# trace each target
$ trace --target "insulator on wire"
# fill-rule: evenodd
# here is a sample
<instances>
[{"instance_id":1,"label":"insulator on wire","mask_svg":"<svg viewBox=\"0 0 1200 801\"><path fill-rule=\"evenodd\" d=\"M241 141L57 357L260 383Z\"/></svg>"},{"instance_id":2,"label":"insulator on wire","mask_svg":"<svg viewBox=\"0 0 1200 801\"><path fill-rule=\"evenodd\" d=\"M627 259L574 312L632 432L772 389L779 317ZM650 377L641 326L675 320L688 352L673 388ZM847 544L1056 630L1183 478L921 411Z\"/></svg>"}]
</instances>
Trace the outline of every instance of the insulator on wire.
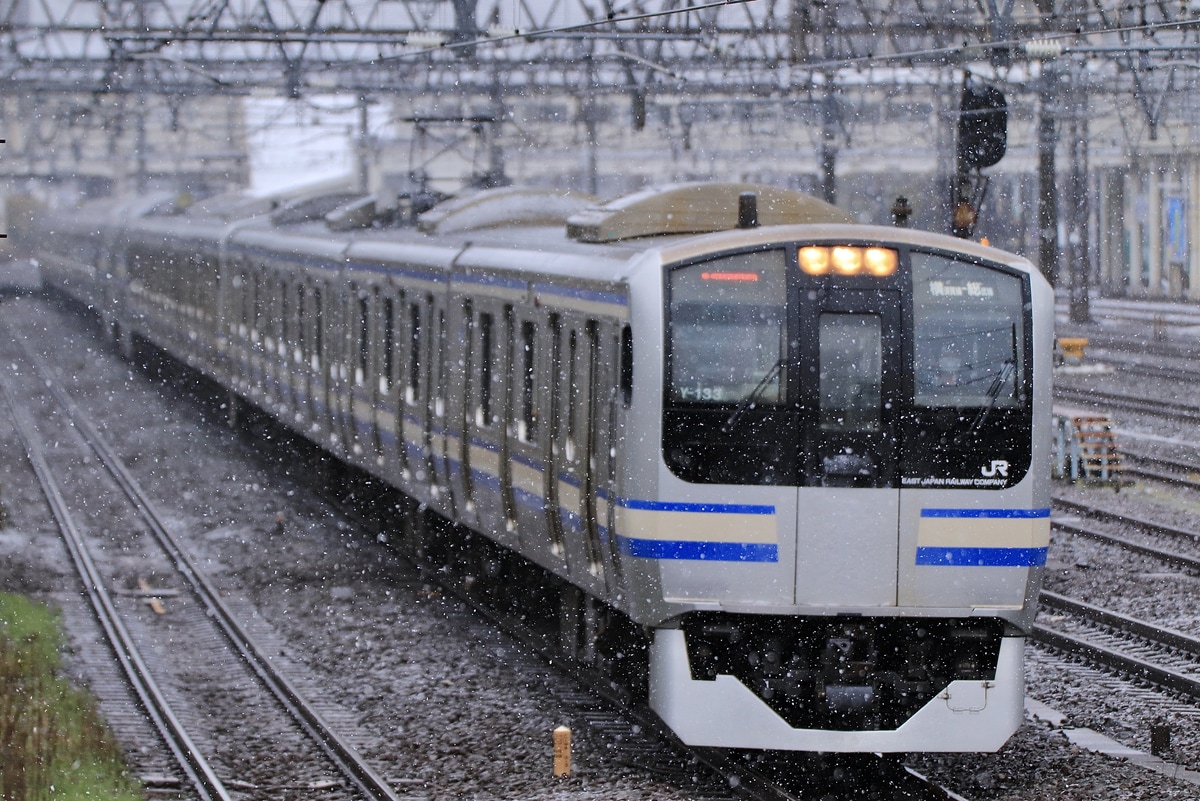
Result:
<instances>
[{"instance_id":1,"label":"insulator on wire","mask_svg":"<svg viewBox=\"0 0 1200 801\"><path fill-rule=\"evenodd\" d=\"M1035 39L1022 44L1022 49L1025 54L1031 58L1048 59L1056 58L1062 55L1063 47L1061 40L1055 39Z\"/></svg>"}]
</instances>

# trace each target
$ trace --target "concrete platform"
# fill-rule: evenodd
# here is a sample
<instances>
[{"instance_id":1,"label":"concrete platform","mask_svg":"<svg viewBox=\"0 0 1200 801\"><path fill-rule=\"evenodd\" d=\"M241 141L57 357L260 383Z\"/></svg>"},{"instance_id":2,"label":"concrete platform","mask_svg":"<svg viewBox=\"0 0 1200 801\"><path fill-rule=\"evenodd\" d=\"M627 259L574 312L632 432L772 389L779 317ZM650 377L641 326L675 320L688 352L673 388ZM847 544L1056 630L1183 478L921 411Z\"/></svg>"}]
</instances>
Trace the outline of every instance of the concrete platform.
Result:
<instances>
[{"instance_id":1,"label":"concrete platform","mask_svg":"<svg viewBox=\"0 0 1200 801\"><path fill-rule=\"evenodd\" d=\"M1067 726L1065 715L1047 705L1032 698L1025 697L1025 709L1031 717L1061 731L1069 742L1081 749L1128 761L1141 767L1171 778L1200 786L1200 773L1124 745L1091 729Z\"/></svg>"}]
</instances>

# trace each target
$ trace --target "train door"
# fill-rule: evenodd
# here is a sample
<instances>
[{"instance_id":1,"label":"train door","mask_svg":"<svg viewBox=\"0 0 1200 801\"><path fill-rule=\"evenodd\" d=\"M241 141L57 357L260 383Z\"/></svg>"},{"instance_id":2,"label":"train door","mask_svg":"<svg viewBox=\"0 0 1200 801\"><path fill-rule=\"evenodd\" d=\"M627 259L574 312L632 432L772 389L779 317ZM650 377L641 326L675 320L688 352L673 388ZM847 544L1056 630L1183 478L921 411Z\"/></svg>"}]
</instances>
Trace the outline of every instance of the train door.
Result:
<instances>
[{"instance_id":1,"label":"train door","mask_svg":"<svg viewBox=\"0 0 1200 801\"><path fill-rule=\"evenodd\" d=\"M499 364L500 392L498 397L499 459L499 492L505 532L516 542L519 528L518 519L518 506L514 484L514 466L517 408L519 395L518 348L518 324L513 306L506 304L501 322L501 341L497 348L503 352L503 359Z\"/></svg>"},{"instance_id":2,"label":"train door","mask_svg":"<svg viewBox=\"0 0 1200 801\"><path fill-rule=\"evenodd\" d=\"M799 353L803 397L804 471L808 486L798 489L797 565L796 600L797 604L894 606L897 598L898 508L894 454L901 383L901 299L898 291L830 290L801 291Z\"/></svg>"},{"instance_id":3,"label":"train door","mask_svg":"<svg viewBox=\"0 0 1200 801\"><path fill-rule=\"evenodd\" d=\"M349 402L344 410L347 447L357 460L374 465L376 449L374 445L374 419L376 403L375 388L376 371L372 361L373 350L371 329L375 307L369 288L352 286L347 312L350 316L348 330L349 339L347 359L349 371L345 395Z\"/></svg>"},{"instance_id":4,"label":"train door","mask_svg":"<svg viewBox=\"0 0 1200 801\"><path fill-rule=\"evenodd\" d=\"M346 454L352 456L358 453L354 414L355 382L355 369L358 357L358 300L360 289L353 284L343 285L339 282L334 284L335 295L331 297L330 308L329 333L331 380L334 390L330 397L333 414L331 422L333 436Z\"/></svg>"},{"instance_id":5,"label":"train door","mask_svg":"<svg viewBox=\"0 0 1200 801\"><path fill-rule=\"evenodd\" d=\"M427 425L428 419L426 394L429 381L429 330L428 319L431 297L413 295L409 303L407 327L408 337L407 379L404 393L404 416L402 426L403 442L401 446L406 454L405 465L415 485L424 493L432 482L430 433Z\"/></svg>"},{"instance_id":6,"label":"train door","mask_svg":"<svg viewBox=\"0 0 1200 801\"><path fill-rule=\"evenodd\" d=\"M594 405L597 339L595 322L558 326L556 355L554 417L551 469L548 473L556 502L550 506L552 534L558 544L566 543L569 563L578 580L588 583L586 576L601 577L603 565L597 516L595 461L594 457L596 409Z\"/></svg>"},{"instance_id":7,"label":"train door","mask_svg":"<svg viewBox=\"0 0 1200 801\"><path fill-rule=\"evenodd\" d=\"M471 411L479 391L478 355L476 351L476 324L473 301L464 298L455 310L457 316L454 341L446 344L457 352L449 355L452 361L449 377L455 386L447 392L449 433L453 438L448 444L448 459L452 459L449 469L456 482L453 488L461 521L474 523L477 510L473 482L472 438L470 421Z\"/></svg>"},{"instance_id":8,"label":"train door","mask_svg":"<svg viewBox=\"0 0 1200 801\"><path fill-rule=\"evenodd\" d=\"M440 509L451 517L455 516L455 500L453 490L453 466L457 456L453 445L455 438L452 429L452 417L449 413L454 356L451 352L446 308L439 303L434 308L435 324L432 347L429 414L427 422L431 435L433 477Z\"/></svg>"},{"instance_id":9,"label":"train door","mask_svg":"<svg viewBox=\"0 0 1200 801\"><path fill-rule=\"evenodd\" d=\"M550 413L551 354L554 338L549 334L550 322L513 315L511 329L515 338L508 379L511 387L511 432L508 438L508 480L518 533L523 551L547 566L561 567L562 551L554 548L554 534L546 530L554 500L548 496L547 464L550 439L546 431L551 419Z\"/></svg>"},{"instance_id":10,"label":"train door","mask_svg":"<svg viewBox=\"0 0 1200 801\"><path fill-rule=\"evenodd\" d=\"M299 277L296 286L296 326L297 344L293 357L296 393L296 401L300 406L305 430L310 431L318 424L319 418L317 405L319 398L317 392L318 387L317 372L319 365L319 359L313 349L315 334L313 329L315 317L315 304L314 289L303 277Z\"/></svg>"},{"instance_id":11,"label":"train door","mask_svg":"<svg viewBox=\"0 0 1200 801\"><path fill-rule=\"evenodd\" d=\"M265 346L267 362L267 394L271 407L277 414L282 405L283 369L283 321L285 313L286 299L285 288L273 268L264 261L263 265L264 281L269 288L269 304L265 326L266 330Z\"/></svg>"},{"instance_id":12,"label":"train door","mask_svg":"<svg viewBox=\"0 0 1200 801\"><path fill-rule=\"evenodd\" d=\"M374 444L376 462L384 470L384 475L394 480L402 462L394 448L399 409L398 397L397 350L399 327L398 311L402 306L388 288L376 294L379 310L376 334L379 350L377 361L378 369L378 401L375 407Z\"/></svg>"},{"instance_id":13,"label":"train door","mask_svg":"<svg viewBox=\"0 0 1200 801\"><path fill-rule=\"evenodd\" d=\"M267 356L265 351L264 330L266 321L265 306L268 289L261 265L249 261L247 265L248 293L248 308L249 334L248 351L250 355L250 395L261 403L266 392L267 378L266 368Z\"/></svg>"},{"instance_id":14,"label":"train door","mask_svg":"<svg viewBox=\"0 0 1200 801\"><path fill-rule=\"evenodd\" d=\"M468 300L463 306L466 313L466 353L463 360L467 370L464 384L462 418L463 441L462 458L463 505L481 528L506 542L504 527L505 520L498 490L500 478L499 451L503 427L496 424L504 418L498 414L503 402L496 396L499 352L497 316L486 308L478 308Z\"/></svg>"},{"instance_id":15,"label":"train door","mask_svg":"<svg viewBox=\"0 0 1200 801\"><path fill-rule=\"evenodd\" d=\"M567 535L574 523L570 512L563 509L564 495L569 499L577 496L577 487L564 487L561 483L571 481L570 471L564 467L563 432L569 423L568 394L568 360L564 358L564 338L566 334L559 314L551 314L548 321L550 354L550 377L548 397L549 448L544 454L543 488L542 493L545 499L546 528L550 535L552 553L566 560L565 544Z\"/></svg>"},{"instance_id":16,"label":"train door","mask_svg":"<svg viewBox=\"0 0 1200 801\"><path fill-rule=\"evenodd\" d=\"M319 405L321 410L320 426L328 441L335 439L338 431L336 423L337 399L338 350L336 338L330 336L331 331L337 331L336 325L331 325L331 321L336 309L336 303L332 302L331 293L323 282L317 282L313 289L314 323L314 338L313 351L316 357L316 372L319 383L318 388Z\"/></svg>"}]
</instances>

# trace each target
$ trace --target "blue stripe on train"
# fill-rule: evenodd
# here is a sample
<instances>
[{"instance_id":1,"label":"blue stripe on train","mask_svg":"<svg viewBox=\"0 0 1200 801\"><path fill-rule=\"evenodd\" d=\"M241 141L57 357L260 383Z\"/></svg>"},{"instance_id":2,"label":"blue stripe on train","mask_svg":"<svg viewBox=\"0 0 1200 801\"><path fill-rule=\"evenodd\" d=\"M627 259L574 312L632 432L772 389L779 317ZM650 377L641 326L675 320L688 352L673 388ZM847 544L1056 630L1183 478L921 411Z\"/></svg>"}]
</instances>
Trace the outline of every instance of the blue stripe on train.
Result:
<instances>
[{"instance_id":1,"label":"blue stripe on train","mask_svg":"<svg viewBox=\"0 0 1200 801\"><path fill-rule=\"evenodd\" d=\"M633 557L664 559L736 562L778 562L778 546L773 544L735 543L680 541L637 539L618 536L619 545L622 552Z\"/></svg>"},{"instance_id":2,"label":"blue stripe on train","mask_svg":"<svg viewBox=\"0 0 1200 801\"><path fill-rule=\"evenodd\" d=\"M1031 519L1048 518L1050 514L1050 508L1028 509L979 509L947 508L926 508L921 510L921 517L928 518L964 518L987 519Z\"/></svg>"},{"instance_id":3,"label":"blue stripe on train","mask_svg":"<svg viewBox=\"0 0 1200 801\"><path fill-rule=\"evenodd\" d=\"M1044 566L1046 562L1047 548L932 547L918 547L916 553L916 565L945 566L1018 567Z\"/></svg>"}]
</instances>

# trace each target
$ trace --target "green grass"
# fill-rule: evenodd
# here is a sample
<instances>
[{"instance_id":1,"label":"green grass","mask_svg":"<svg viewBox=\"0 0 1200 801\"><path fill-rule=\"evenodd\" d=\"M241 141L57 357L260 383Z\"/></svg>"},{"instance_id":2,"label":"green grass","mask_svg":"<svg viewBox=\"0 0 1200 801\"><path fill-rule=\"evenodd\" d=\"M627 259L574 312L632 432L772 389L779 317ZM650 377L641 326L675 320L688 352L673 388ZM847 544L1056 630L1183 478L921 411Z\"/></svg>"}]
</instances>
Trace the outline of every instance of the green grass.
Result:
<instances>
[{"instance_id":1,"label":"green grass","mask_svg":"<svg viewBox=\"0 0 1200 801\"><path fill-rule=\"evenodd\" d=\"M127 775L115 740L97 713L93 700L61 677L60 649L63 637L55 613L20 596L0 593L0 799L7 801L134 801L142 797L137 784Z\"/></svg>"}]
</instances>

